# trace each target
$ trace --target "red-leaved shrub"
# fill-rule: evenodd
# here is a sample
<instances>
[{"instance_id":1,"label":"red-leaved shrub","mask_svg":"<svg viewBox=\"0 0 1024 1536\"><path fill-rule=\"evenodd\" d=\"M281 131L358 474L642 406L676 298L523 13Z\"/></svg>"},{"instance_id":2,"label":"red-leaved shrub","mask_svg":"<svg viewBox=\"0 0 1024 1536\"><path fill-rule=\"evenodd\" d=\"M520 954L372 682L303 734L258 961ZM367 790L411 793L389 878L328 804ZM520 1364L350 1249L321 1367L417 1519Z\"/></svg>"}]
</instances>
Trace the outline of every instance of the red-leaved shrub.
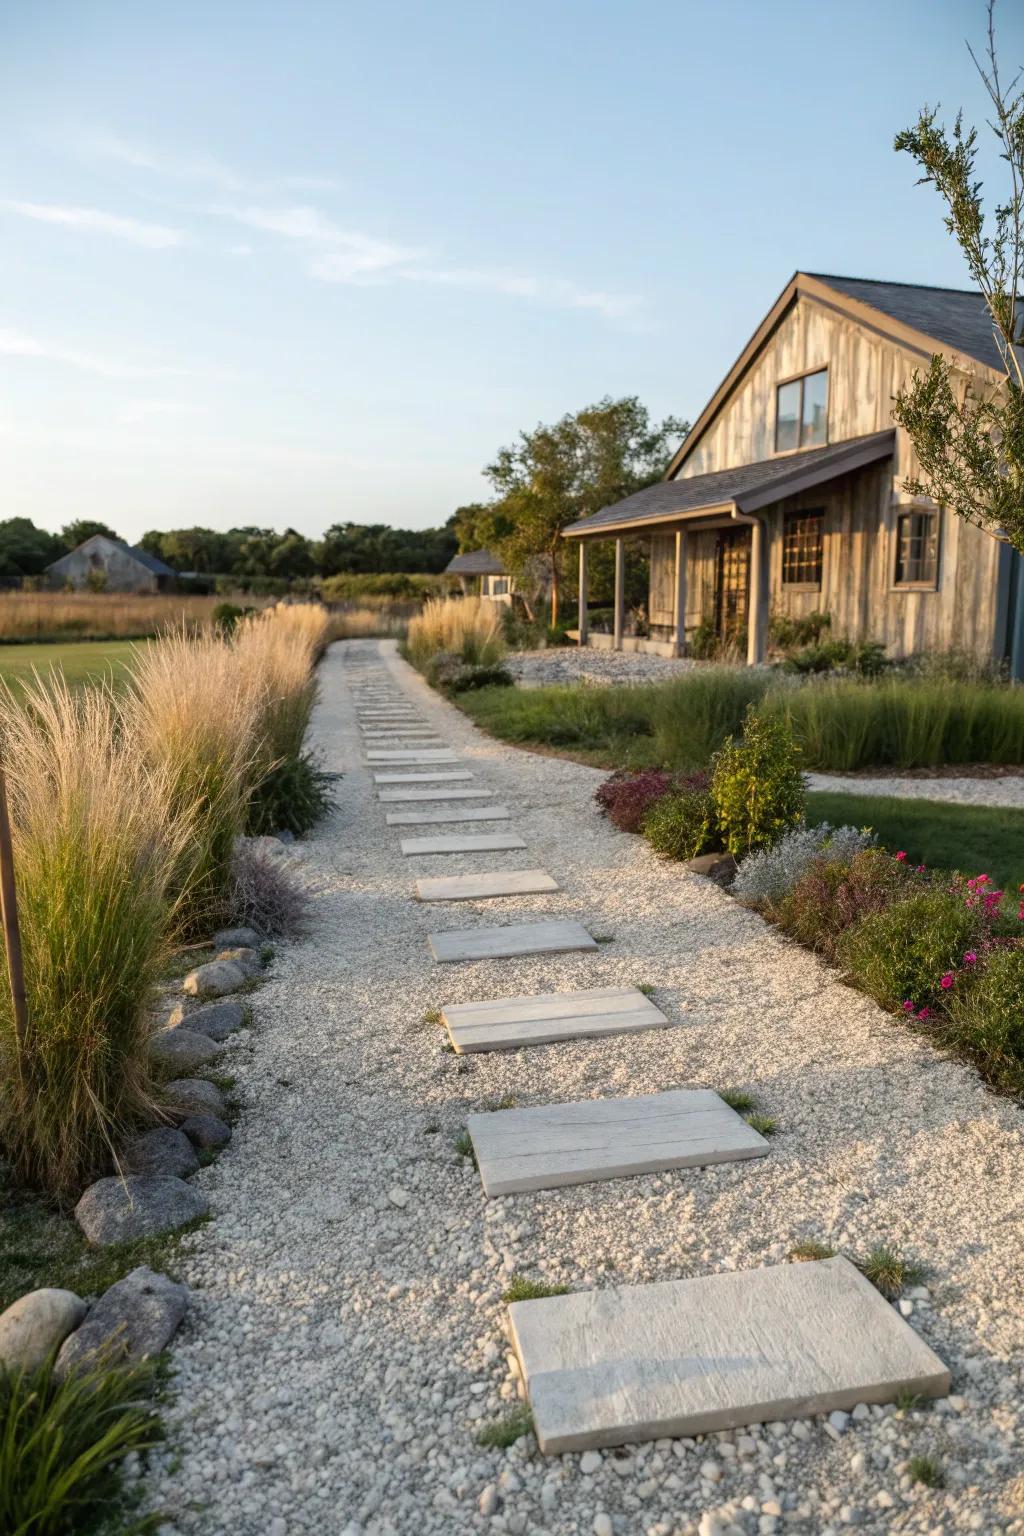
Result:
<instances>
[{"instance_id":1,"label":"red-leaved shrub","mask_svg":"<svg viewBox=\"0 0 1024 1536\"><path fill-rule=\"evenodd\" d=\"M642 770L635 772L616 772L599 786L595 793L595 799L606 816L621 830L635 833L640 831L643 818L648 809L668 793L674 791L706 790L708 786L708 774L701 773L680 777L658 770Z\"/></svg>"}]
</instances>

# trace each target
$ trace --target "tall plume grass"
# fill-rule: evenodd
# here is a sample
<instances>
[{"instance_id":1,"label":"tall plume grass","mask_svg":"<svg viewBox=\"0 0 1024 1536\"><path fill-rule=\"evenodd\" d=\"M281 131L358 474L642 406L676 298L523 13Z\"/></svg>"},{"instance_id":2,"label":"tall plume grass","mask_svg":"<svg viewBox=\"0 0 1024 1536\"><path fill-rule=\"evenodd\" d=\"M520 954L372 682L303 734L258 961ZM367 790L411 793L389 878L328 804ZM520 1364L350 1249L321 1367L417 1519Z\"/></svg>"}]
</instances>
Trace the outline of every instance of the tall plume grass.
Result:
<instances>
[{"instance_id":1,"label":"tall plume grass","mask_svg":"<svg viewBox=\"0 0 1024 1536\"><path fill-rule=\"evenodd\" d=\"M61 679L44 685L38 679L17 702L8 689L0 697L0 719L8 784L28 1009L27 1031L19 1041L6 975L0 986L0 1142L18 1180L67 1200L108 1165L111 1148L148 1106L150 1086L146 1065L146 1005L165 954L171 888L192 826L186 805L172 819L169 763L144 759L120 722L117 703L104 688L90 688L73 695Z\"/></svg>"},{"instance_id":2,"label":"tall plume grass","mask_svg":"<svg viewBox=\"0 0 1024 1536\"><path fill-rule=\"evenodd\" d=\"M231 880L231 861L235 840L243 829L250 792L257 769L263 702L260 682L252 669L240 666L235 648L211 632L192 637L182 629L137 650L131 683L123 704L131 744L144 762L168 784L171 817L186 824L189 832L178 858L175 882L177 928L182 938L204 938L223 916Z\"/></svg>"},{"instance_id":3,"label":"tall plume grass","mask_svg":"<svg viewBox=\"0 0 1024 1536\"><path fill-rule=\"evenodd\" d=\"M468 665L494 665L502 659L506 651L500 605L476 597L428 599L421 613L410 620L407 638L408 654L414 665L422 670L433 656L441 652L455 653Z\"/></svg>"},{"instance_id":4,"label":"tall plume grass","mask_svg":"<svg viewBox=\"0 0 1024 1536\"><path fill-rule=\"evenodd\" d=\"M192 629L211 626L215 609L225 600L221 597L178 594L11 592L0 593L0 638L1 642L104 639L135 639L158 635L168 627L187 625ZM264 599L247 595L244 602L258 606Z\"/></svg>"}]
</instances>

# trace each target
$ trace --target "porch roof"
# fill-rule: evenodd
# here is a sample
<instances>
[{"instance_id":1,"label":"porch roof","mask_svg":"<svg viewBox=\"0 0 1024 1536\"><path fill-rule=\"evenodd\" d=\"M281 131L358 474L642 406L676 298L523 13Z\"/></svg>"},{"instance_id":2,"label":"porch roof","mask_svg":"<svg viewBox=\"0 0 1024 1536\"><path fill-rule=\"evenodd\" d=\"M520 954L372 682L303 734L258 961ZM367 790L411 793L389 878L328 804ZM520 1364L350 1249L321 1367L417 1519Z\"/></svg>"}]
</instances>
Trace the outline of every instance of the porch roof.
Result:
<instances>
[{"instance_id":1,"label":"porch roof","mask_svg":"<svg viewBox=\"0 0 1024 1536\"><path fill-rule=\"evenodd\" d=\"M620 531L636 531L646 527L705 516L718 511L753 512L796 492L808 489L890 456L894 452L895 432L891 429L875 434L709 474L661 481L566 527L562 536L571 538Z\"/></svg>"},{"instance_id":2,"label":"porch roof","mask_svg":"<svg viewBox=\"0 0 1024 1536\"><path fill-rule=\"evenodd\" d=\"M469 575L506 575L506 568L500 559L487 549L482 549L455 555L446 567L444 574Z\"/></svg>"}]
</instances>

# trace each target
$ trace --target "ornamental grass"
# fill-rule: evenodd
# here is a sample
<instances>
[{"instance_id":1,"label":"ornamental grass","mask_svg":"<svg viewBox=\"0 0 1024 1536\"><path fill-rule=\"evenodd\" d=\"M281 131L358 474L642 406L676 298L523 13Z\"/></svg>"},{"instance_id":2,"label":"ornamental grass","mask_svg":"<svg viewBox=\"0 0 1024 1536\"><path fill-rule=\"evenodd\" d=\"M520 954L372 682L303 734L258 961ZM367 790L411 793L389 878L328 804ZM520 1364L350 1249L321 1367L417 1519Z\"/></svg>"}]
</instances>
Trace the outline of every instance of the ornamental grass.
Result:
<instances>
[{"instance_id":1,"label":"ornamental grass","mask_svg":"<svg viewBox=\"0 0 1024 1536\"><path fill-rule=\"evenodd\" d=\"M475 597L442 599L428 599L421 613L411 619L408 627L407 644L410 660L422 671L434 655L444 652L456 655L469 666L491 666L502 660L506 650L504 638L501 605Z\"/></svg>"},{"instance_id":2,"label":"ornamental grass","mask_svg":"<svg viewBox=\"0 0 1024 1536\"><path fill-rule=\"evenodd\" d=\"M0 1146L18 1181L68 1201L109 1165L111 1149L146 1110L151 1087L146 1062L146 1006L165 957L172 892L194 826L186 803L170 814L174 791L169 761L145 758L123 726L119 705L105 688L71 692L62 679L37 680L17 702L8 689L0 698L0 724L8 787L27 1000L27 1027L18 1034L6 975L0 988Z\"/></svg>"}]
</instances>

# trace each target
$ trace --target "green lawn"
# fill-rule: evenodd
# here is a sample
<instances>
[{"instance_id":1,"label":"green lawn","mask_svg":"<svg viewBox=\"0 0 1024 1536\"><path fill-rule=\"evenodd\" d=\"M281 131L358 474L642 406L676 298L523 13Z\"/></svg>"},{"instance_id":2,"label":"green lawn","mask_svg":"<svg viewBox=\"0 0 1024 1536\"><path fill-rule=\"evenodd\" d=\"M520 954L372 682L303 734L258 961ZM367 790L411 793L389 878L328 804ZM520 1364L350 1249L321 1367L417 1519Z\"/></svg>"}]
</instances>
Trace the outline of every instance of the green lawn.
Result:
<instances>
[{"instance_id":1,"label":"green lawn","mask_svg":"<svg viewBox=\"0 0 1024 1536\"><path fill-rule=\"evenodd\" d=\"M115 684L121 680L130 665L134 642L123 640L109 640L43 644L0 644L0 677L16 689L32 681L33 668L44 678L59 667L70 686L76 688L90 682L112 679Z\"/></svg>"},{"instance_id":2,"label":"green lawn","mask_svg":"<svg viewBox=\"0 0 1024 1536\"><path fill-rule=\"evenodd\" d=\"M1004 808L968 806L902 798L814 792L808 795L807 818L812 825L826 820L833 825L870 826L890 851L905 850L913 863L957 869L969 875L985 872L1012 895L1024 880L1024 811Z\"/></svg>"}]
</instances>

